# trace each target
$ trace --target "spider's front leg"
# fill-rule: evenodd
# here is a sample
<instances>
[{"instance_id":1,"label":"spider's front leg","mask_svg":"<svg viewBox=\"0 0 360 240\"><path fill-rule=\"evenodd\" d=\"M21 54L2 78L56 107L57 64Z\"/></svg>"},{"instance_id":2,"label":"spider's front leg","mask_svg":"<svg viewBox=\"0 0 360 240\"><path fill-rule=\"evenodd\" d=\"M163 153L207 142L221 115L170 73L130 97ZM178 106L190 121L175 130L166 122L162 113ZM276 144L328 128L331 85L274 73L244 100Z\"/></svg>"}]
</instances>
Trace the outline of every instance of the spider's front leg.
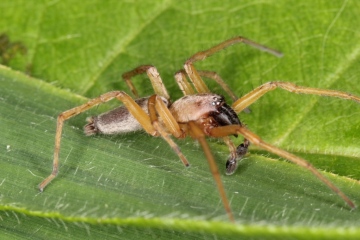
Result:
<instances>
[{"instance_id":1,"label":"spider's front leg","mask_svg":"<svg viewBox=\"0 0 360 240\"><path fill-rule=\"evenodd\" d=\"M352 94L340 91L315 88L300 86L294 84L290 82L273 81L275 82L268 82L256 88L247 94L240 98L232 104L232 107L237 114L242 111L256 101L261 97L267 93L278 88L284 89L289 92L300 94L306 94L323 96L334 97L350 100L360 103L360 97L352 95Z\"/></svg>"},{"instance_id":2,"label":"spider's front leg","mask_svg":"<svg viewBox=\"0 0 360 240\"><path fill-rule=\"evenodd\" d=\"M278 57L282 57L282 53L255 42L243 37L239 36L225 41L219 44L208 49L197 53L190 57L184 64L184 68L186 72L198 93L203 93L210 92L208 88L202 79L201 79L199 71L195 70L194 64L195 62L203 60L216 53L234 44L239 43L243 43L245 44L266 52ZM215 76L210 74L210 78ZM207 74L206 72L202 74Z\"/></svg>"},{"instance_id":3,"label":"spider's front leg","mask_svg":"<svg viewBox=\"0 0 360 240\"><path fill-rule=\"evenodd\" d=\"M324 176L312 165L304 159L290 153L277 147L267 143L258 136L249 130L245 127L240 125L227 125L229 126L224 126L212 128L209 134L214 137L222 137L234 134L241 134L253 144L270 152L286 159L308 170L326 185L334 192L340 196L352 209L356 207L354 203L337 187L329 180Z\"/></svg>"},{"instance_id":4,"label":"spider's front leg","mask_svg":"<svg viewBox=\"0 0 360 240\"><path fill-rule=\"evenodd\" d=\"M235 102L238 98L226 83L216 72L210 71L197 71L199 75L199 76L204 77L211 79L217 83L231 98ZM190 83L188 81L186 77L186 73L184 69L182 69L175 74L175 79L184 95L190 95L195 94L195 92L192 87ZM196 83L196 85L201 84L199 85L204 85L206 86L205 82L200 78L195 80L196 81L200 81L204 83Z\"/></svg>"},{"instance_id":5,"label":"spider's front leg","mask_svg":"<svg viewBox=\"0 0 360 240\"><path fill-rule=\"evenodd\" d=\"M170 146L180 159L183 162L184 166L189 167L190 165L186 158L182 153L180 149L177 145L171 138L169 132L176 138L181 138L185 137L185 133L180 127L173 116L170 112L167 105L166 105L161 97L156 95L153 95L149 98L148 107L150 117L150 121L156 130ZM161 118L161 122L159 121L158 116Z\"/></svg>"},{"instance_id":6,"label":"spider's front leg","mask_svg":"<svg viewBox=\"0 0 360 240\"><path fill-rule=\"evenodd\" d=\"M340 190L326 178L315 168L310 163L303 159L276 147L265 142L258 137L258 136L251 132L243 126L238 126L234 125L232 126L226 126L213 129L211 133L213 136L220 137L238 133L242 135L252 143L270 152L289 160L294 163L307 169L328 186L332 190L340 196L351 208L355 208L355 204ZM280 88L290 92L301 94L306 94L323 96L334 97L355 101L360 103L360 98L349 93L334 90L330 90L298 86L289 82L284 82L277 81L266 83L256 88L233 103L232 108L237 113L242 111L268 92Z\"/></svg>"},{"instance_id":7,"label":"spider's front leg","mask_svg":"<svg viewBox=\"0 0 360 240\"><path fill-rule=\"evenodd\" d=\"M129 96L125 92L121 91L113 91L104 94L97 98L91 100L84 104L74 108L61 113L57 119L57 126L55 138L55 143L53 163L53 169L51 174L44 180L39 184L39 188L41 192L55 177L58 173L59 165L59 157L61 138L63 125L64 121L77 115L97 105L111 100L115 98L123 103L127 110L127 116L125 116L126 122L134 122L134 120L148 133L154 136L158 134L151 123L149 116L144 109L140 106ZM98 128L99 124L100 123L96 123L96 127L95 125L91 127L89 125L85 129L89 135L94 132L90 131L99 131L93 127ZM133 129L138 125L132 125L132 131L136 130L138 129ZM123 109L118 113L124 113ZM127 131L129 128L127 125ZM110 131L112 131L110 127Z\"/></svg>"},{"instance_id":8,"label":"spider's front leg","mask_svg":"<svg viewBox=\"0 0 360 240\"><path fill-rule=\"evenodd\" d=\"M131 78L136 77L134 76L139 75L145 73L147 74L151 82L153 88L156 95L161 96L167 99L168 100L170 100L170 97L164 85L160 76L160 75L155 67L151 65L141 65L132 70L127 72L122 75L122 77L136 98L139 98L139 96L136 89L131 80Z\"/></svg>"},{"instance_id":9,"label":"spider's front leg","mask_svg":"<svg viewBox=\"0 0 360 240\"><path fill-rule=\"evenodd\" d=\"M233 222L235 221L234 218L232 211L230 207L230 204L226 195L219 171L217 166L213 155L207 142L205 138L205 134L204 133L195 122L190 121L189 123L188 121L189 131L190 135L194 138L197 139L200 144L201 145L209 165L212 174L218 189L221 198L225 209L230 220Z\"/></svg>"}]
</instances>

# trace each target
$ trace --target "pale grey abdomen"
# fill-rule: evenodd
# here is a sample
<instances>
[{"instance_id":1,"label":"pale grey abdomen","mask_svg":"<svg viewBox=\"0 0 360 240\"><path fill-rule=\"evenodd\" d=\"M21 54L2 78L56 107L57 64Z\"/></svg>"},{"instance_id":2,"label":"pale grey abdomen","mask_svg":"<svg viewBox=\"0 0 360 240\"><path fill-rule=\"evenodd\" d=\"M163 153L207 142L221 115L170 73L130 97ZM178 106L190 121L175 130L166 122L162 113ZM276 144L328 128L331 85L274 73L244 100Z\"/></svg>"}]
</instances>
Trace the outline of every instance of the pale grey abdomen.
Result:
<instances>
[{"instance_id":1,"label":"pale grey abdomen","mask_svg":"<svg viewBox=\"0 0 360 240\"><path fill-rule=\"evenodd\" d=\"M92 135L97 133L106 134L119 134L126 133L134 131L142 130L142 127L136 119L130 113L124 105L110 111L97 116L87 118L88 124L84 126L84 131L86 135ZM138 105L148 114L148 97L135 100Z\"/></svg>"}]
</instances>

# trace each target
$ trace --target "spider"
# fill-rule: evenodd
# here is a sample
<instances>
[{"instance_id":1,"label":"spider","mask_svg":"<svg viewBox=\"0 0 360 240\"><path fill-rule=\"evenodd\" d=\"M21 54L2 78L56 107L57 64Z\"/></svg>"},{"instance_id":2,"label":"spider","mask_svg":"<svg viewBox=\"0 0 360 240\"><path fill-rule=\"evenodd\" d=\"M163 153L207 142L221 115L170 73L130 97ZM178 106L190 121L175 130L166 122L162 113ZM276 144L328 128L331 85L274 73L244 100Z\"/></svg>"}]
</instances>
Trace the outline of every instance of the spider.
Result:
<instances>
[{"instance_id":1,"label":"spider","mask_svg":"<svg viewBox=\"0 0 360 240\"><path fill-rule=\"evenodd\" d=\"M303 159L264 141L239 121L238 114L268 92L280 87L288 92L336 97L360 102L360 98L344 92L332 90L328 90L298 86L292 83L278 81L268 82L256 88L241 98L237 98L218 74L210 71L199 71L195 69L194 63L204 59L221 50L236 43L243 43L279 57L283 55L279 52L240 36L230 39L204 51L200 51L189 58L184 64L184 68L175 74L175 78L184 96L172 103L168 93L156 68L150 65L142 65L121 75L136 98L135 100L123 91L114 91L108 92L81 105L60 113L57 119L57 127L55 137L55 145L53 163L53 169L50 175L40 183L39 188L41 192L58 175L60 143L64 121L97 105L111 100L115 98L124 104L115 109L97 116L87 118L88 123L84 128L85 135L102 134L120 134L144 129L151 136L161 136L171 147L186 167L190 164L171 137L184 138L189 135L200 143L209 165L223 204L230 221L235 222L234 217L222 183L214 157L207 142L206 137L222 138L230 151L226 164L226 174L230 175L235 172L239 161L247 153L250 143L288 160L308 170L344 200L351 208L355 208L355 204L339 189L308 162ZM135 76L143 73L147 74L154 90L155 94L149 97L140 98L131 80ZM215 80L230 96L234 102L231 106L226 103L223 96L211 92L203 81L202 76ZM236 147L229 137L241 135L245 138L243 143Z\"/></svg>"}]
</instances>

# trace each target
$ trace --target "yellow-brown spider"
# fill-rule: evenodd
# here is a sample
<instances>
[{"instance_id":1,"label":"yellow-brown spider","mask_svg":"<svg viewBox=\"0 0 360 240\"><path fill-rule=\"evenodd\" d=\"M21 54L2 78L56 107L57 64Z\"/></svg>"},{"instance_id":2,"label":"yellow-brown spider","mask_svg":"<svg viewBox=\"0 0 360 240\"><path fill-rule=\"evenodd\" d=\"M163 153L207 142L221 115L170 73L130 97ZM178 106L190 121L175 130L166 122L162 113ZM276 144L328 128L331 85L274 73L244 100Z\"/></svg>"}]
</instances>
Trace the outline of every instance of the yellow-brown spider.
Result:
<instances>
[{"instance_id":1,"label":"yellow-brown spider","mask_svg":"<svg viewBox=\"0 0 360 240\"><path fill-rule=\"evenodd\" d=\"M87 110L92 107L115 98L121 101L123 105L109 112L87 119L88 123L84 128L86 136L98 133L107 134L120 134L143 129L152 136L161 136L171 147L179 157L185 166L190 166L188 161L171 137L183 138L189 135L200 143L207 159L225 209L230 220L235 221L221 180L219 172L209 146L205 138L209 137L222 138L229 148L230 155L226 163L226 174L233 174L239 161L247 152L250 143L286 159L310 171L343 199L351 208L355 208L355 204L340 190L309 163L305 160L265 142L258 136L246 128L240 121L237 114L244 110L266 93L279 87L290 92L343 98L360 102L360 98L344 92L304 87L287 82L269 82L260 86L238 99L220 77L215 72L205 71L199 71L194 68L193 63L204 59L217 52L233 44L241 42L281 58L281 53L242 37L235 37L219 44L207 50L196 53L185 62L184 69L177 72L175 78L181 90L185 96L172 103L156 67L148 65L140 66L124 74L123 78L137 99L133 100L129 95L122 91L111 91L91 100L84 104L61 113L58 117L52 173L40 183L39 188L41 192L58 174L60 144L63 125L64 121ZM137 91L131 81L132 77L146 72L156 93L149 97L139 98ZM210 91L200 76L204 76L214 80L230 95L234 102L231 106L226 104L223 97ZM228 136L244 135L244 142L236 147Z\"/></svg>"}]
</instances>

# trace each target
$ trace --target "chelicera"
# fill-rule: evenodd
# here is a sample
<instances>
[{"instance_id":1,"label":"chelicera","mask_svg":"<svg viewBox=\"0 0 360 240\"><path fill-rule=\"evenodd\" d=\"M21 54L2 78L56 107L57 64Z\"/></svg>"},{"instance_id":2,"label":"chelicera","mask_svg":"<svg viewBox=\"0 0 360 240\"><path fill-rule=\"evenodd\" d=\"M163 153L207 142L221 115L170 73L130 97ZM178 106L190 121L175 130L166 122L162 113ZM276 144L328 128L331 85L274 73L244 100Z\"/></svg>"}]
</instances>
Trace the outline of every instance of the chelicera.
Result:
<instances>
[{"instance_id":1,"label":"chelicera","mask_svg":"<svg viewBox=\"0 0 360 240\"><path fill-rule=\"evenodd\" d=\"M64 121L89 109L99 104L104 103L115 98L124 104L109 112L87 119L88 123L84 128L85 135L102 134L120 134L140 130L144 130L152 136L161 136L170 146L178 156L185 166L189 166L189 162L171 137L184 138L189 135L199 142L204 152L228 217L233 222L234 218L213 155L207 142L206 137L222 138L231 151L226 164L226 174L231 174L235 172L238 162L247 153L250 143L288 160L308 170L344 200L351 208L355 208L355 204L339 189L308 162L303 159L264 141L239 121L238 114L260 98L264 94L277 88L281 88L289 92L325 96L336 97L360 102L360 98L344 92L298 86L289 82L267 82L238 99L216 72L196 70L193 64L235 43L243 43L279 57L283 55L279 52L242 37L235 37L219 44L207 50L196 53L185 62L184 68L175 74L175 78L184 96L172 103L168 93L156 68L150 65L142 65L126 73L122 76L137 100L135 100L123 91L111 91L91 100L84 104L61 113L58 117L52 173L39 184L40 192L58 175L60 143ZM147 73L155 93L151 97L139 98L137 91L131 80L134 76ZM229 94L233 101L231 105L226 104L223 96L210 92L201 76L213 79ZM236 147L229 136L243 135L244 139L243 143Z\"/></svg>"}]
</instances>

